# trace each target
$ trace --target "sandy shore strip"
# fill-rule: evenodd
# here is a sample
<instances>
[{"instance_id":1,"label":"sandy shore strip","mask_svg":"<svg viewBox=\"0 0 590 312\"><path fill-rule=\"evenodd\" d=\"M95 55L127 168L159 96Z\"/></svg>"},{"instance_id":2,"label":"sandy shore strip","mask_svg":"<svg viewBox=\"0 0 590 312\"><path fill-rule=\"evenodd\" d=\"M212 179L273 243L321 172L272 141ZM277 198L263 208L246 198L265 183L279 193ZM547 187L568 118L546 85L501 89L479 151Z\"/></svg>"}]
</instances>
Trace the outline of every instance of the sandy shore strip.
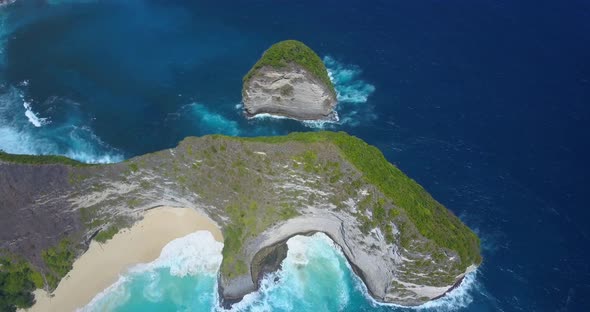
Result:
<instances>
[{"instance_id":1,"label":"sandy shore strip","mask_svg":"<svg viewBox=\"0 0 590 312\"><path fill-rule=\"evenodd\" d=\"M37 303L26 311L53 312L62 312L73 311L88 304L96 295L118 280L119 276L134 264L151 262L158 258L163 247L172 240L200 230L206 230L211 232L216 240L222 242L223 238L220 230L212 220L192 209L188 208L159 207L146 212L144 219L138 222L133 226L118 233L110 240L103 244L93 241L90 245L88 251L74 262L72 271L61 281L51 297L44 290L37 290L35 294Z\"/></svg>"}]
</instances>

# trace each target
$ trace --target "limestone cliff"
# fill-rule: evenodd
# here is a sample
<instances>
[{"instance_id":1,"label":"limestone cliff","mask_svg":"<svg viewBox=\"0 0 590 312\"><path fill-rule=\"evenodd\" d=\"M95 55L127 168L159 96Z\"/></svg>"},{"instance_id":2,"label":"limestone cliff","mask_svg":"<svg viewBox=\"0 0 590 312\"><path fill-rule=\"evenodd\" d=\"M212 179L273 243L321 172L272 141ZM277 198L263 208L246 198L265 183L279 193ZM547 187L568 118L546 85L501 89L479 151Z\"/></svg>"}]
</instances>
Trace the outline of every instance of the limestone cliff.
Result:
<instances>
[{"instance_id":1,"label":"limestone cliff","mask_svg":"<svg viewBox=\"0 0 590 312\"><path fill-rule=\"evenodd\" d=\"M334 111L337 102L334 88L328 76L326 68L319 57L309 48L299 41L287 40L276 44L270 47L244 78L244 82L242 94L245 113L249 117L264 113L292 118L300 120L335 120L337 117Z\"/></svg>"},{"instance_id":2,"label":"limestone cliff","mask_svg":"<svg viewBox=\"0 0 590 312\"><path fill-rule=\"evenodd\" d=\"M405 305L417 305L444 294L481 262L478 238L458 218L436 201L421 187L388 162L379 151L360 140L343 133L320 132L291 134L285 137L239 138L212 136L185 139L175 148L149 154L121 163L109 165L86 165L61 157L0 155L0 243L0 249L26 259L35 270L42 272L50 289L68 272L62 269L94 239L103 239L138 220L146 209L161 205L194 208L206 214L221 227L225 240L219 278L220 298L226 306L257 289L258 281L264 273L278 268L285 254L284 242L293 235L324 232L340 246L357 274L377 300ZM46 250L53 256L48 261ZM55 259L60 259L59 266L55 266Z\"/></svg>"}]
</instances>

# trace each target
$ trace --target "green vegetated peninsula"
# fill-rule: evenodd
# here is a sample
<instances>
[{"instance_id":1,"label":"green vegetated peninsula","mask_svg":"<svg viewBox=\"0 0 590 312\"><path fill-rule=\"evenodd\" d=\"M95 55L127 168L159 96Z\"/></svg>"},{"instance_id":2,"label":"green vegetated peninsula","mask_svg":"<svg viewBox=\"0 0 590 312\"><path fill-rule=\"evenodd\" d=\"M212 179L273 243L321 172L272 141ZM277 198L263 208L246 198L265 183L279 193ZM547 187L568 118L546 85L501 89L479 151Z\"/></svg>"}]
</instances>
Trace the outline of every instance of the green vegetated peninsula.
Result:
<instances>
[{"instance_id":1,"label":"green vegetated peninsula","mask_svg":"<svg viewBox=\"0 0 590 312\"><path fill-rule=\"evenodd\" d=\"M319 56L311 49L301 42L294 40L286 40L272 45L261 57L243 79L243 85L242 96L246 115L251 117L260 114L266 114L277 115L302 120L333 120L337 118L334 112L336 104L336 92L330 79L326 68Z\"/></svg>"},{"instance_id":2,"label":"green vegetated peninsula","mask_svg":"<svg viewBox=\"0 0 590 312\"><path fill-rule=\"evenodd\" d=\"M72 267L73 261L85 251L92 239L107 241L118 231L138 221L146 210L158 206L190 207L207 215L219 225L225 238L219 281L220 299L227 306L256 289L263 274L278 269L286 254L286 240L293 235L324 232L340 246L357 275L362 278L371 294L376 300L406 305L417 305L443 295L482 262L478 237L452 213L435 200L419 185L386 160L380 151L357 138L341 132L314 132L275 137L240 138L217 135L185 138L177 147L137 157L121 163L108 165L85 165L63 157L49 156L24 156L0 154L0 251L0 309L29 306L33 299L30 292L39 286L52 290Z\"/></svg>"}]
</instances>

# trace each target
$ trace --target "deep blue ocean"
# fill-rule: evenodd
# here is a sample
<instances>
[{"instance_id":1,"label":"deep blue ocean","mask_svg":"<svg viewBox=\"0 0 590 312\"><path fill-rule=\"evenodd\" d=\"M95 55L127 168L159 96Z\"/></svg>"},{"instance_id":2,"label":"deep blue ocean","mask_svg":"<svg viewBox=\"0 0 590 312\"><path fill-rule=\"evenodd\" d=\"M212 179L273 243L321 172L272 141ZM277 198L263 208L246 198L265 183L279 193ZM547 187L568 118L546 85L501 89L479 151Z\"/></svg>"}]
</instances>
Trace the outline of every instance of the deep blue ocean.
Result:
<instances>
[{"instance_id":1,"label":"deep blue ocean","mask_svg":"<svg viewBox=\"0 0 590 312\"><path fill-rule=\"evenodd\" d=\"M381 1L108 1L21 1L0 9L0 149L15 153L66 155L85 162L117 162L133 156L175 146L183 137L217 133L246 136L279 135L295 131L344 130L380 148L389 160L424 187L480 235L485 262L454 294L422 309L429 311L590 311L590 213L588 207L590 143L590 2L582 0L560 1L465 0ZM338 91L340 123L332 124L306 124L284 119L245 120L240 111L241 79L265 49L274 42L286 39L299 39L323 57ZM247 311L394 311L405 309L374 304L329 239L320 237L292 239L300 256L286 259L281 285L268 285L236 309ZM171 269L151 267L131 274L119 286L119 292L105 293L101 300L119 301L116 311L206 311L216 309L215 280L209 272L194 276L174 275ZM304 264L292 264L303 256ZM153 294L154 289L168 292Z\"/></svg>"}]
</instances>

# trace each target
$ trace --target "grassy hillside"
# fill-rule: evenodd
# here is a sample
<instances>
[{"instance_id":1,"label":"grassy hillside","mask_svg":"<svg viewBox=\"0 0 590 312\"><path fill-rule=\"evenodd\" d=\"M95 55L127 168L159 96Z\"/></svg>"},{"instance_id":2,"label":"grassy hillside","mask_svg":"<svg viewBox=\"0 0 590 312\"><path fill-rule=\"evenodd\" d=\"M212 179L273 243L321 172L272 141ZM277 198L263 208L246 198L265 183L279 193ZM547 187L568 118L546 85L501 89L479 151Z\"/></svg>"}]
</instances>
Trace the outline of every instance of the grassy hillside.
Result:
<instances>
[{"instance_id":1,"label":"grassy hillside","mask_svg":"<svg viewBox=\"0 0 590 312\"><path fill-rule=\"evenodd\" d=\"M360 139L342 132L310 132L306 133L292 133L286 136L274 137L237 138L243 140L261 141L271 143L281 143L289 141L314 142L328 142L337 145L340 149L344 157L363 173L365 180L376 186L398 206L406 211L409 217L420 233L440 246L454 250L460 255L464 268L473 263L478 264L482 261L479 244L479 238L450 211L437 201L423 188L386 160L384 156L377 148L366 143Z\"/></svg>"},{"instance_id":2,"label":"grassy hillside","mask_svg":"<svg viewBox=\"0 0 590 312\"><path fill-rule=\"evenodd\" d=\"M292 40L286 40L277 43L271 46L243 78L244 85L251 79L258 69L267 66L278 68L282 68L287 66L291 63L298 64L323 82L331 91L335 95L334 87L328 75L327 69L319 56L310 48L300 41Z\"/></svg>"}]
</instances>

